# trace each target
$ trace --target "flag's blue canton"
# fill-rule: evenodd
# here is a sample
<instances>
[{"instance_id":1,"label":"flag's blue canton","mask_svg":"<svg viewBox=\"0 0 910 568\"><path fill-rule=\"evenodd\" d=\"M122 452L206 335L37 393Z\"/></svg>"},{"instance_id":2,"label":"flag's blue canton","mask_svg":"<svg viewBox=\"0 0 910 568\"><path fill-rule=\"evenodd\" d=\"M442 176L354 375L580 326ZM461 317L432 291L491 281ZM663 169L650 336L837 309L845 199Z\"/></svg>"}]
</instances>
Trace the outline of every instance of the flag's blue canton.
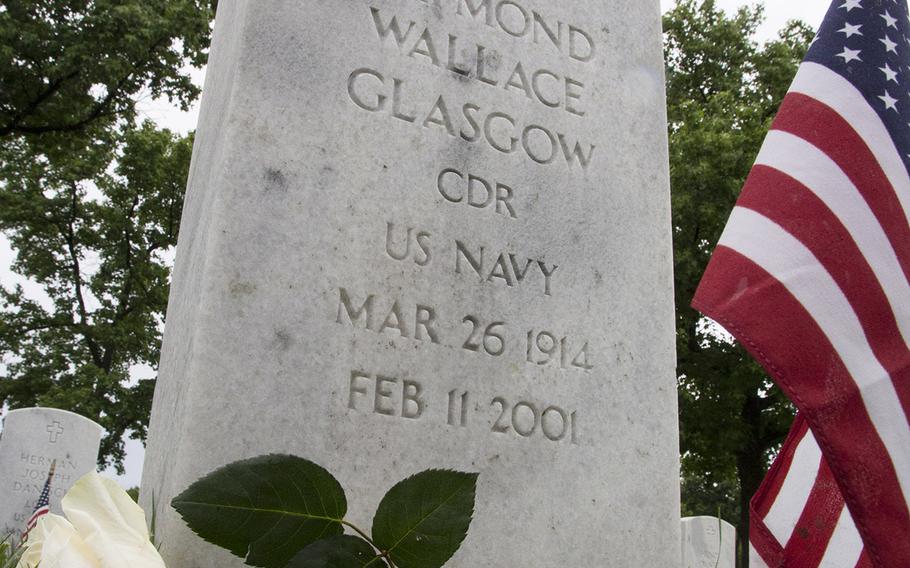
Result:
<instances>
[{"instance_id":1,"label":"flag's blue canton","mask_svg":"<svg viewBox=\"0 0 910 568\"><path fill-rule=\"evenodd\" d=\"M849 80L865 97L869 105L879 113L906 165L910 170L910 19L906 0L835 0L832 4L805 60L824 65Z\"/></svg>"},{"instance_id":2,"label":"flag's blue canton","mask_svg":"<svg viewBox=\"0 0 910 568\"><path fill-rule=\"evenodd\" d=\"M49 502L49 497L51 482L51 476L49 476L45 484L37 502L35 507L35 511L37 511L43 507L48 506Z\"/></svg>"}]
</instances>

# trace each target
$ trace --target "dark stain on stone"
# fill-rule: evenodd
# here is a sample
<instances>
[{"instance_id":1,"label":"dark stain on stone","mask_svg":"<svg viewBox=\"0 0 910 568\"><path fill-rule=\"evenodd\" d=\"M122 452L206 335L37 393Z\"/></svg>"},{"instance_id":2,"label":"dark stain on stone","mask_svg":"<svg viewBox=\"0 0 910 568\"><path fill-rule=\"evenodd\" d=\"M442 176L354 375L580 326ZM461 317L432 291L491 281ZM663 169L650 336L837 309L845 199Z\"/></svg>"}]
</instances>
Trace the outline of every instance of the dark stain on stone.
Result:
<instances>
[{"instance_id":1,"label":"dark stain on stone","mask_svg":"<svg viewBox=\"0 0 910 568\"><path fill-rule=\"evenodd\" d=\"M267 168L265 172L266 191L277 191L286 192L288 188L288 183L286 178L282 171L274 168Z\"/></svg>"},{"instance_id":2,"label":"dark stain on stone","mask_svg":"<svg viewBox=\"0 0 910 568\"><path fill-rule=\"evenodd\" d=\"M232 281L229 285L229 291L232 297L237 298L253 294L256 290L256 286L248 282L236 281Z\"/></svg>"},{"instance_id":3,"label":"dark stain on stone","mask_svg":"<svg viewBox=\"0 0 910 568\"><path fill-rule=\"evenodd\" d=\"M274 331L275 338L275 342L279 350L283 352L289 350L293 343L293 339L290 333L283 329L278 329Z\"/></svg>"}]
</instances>

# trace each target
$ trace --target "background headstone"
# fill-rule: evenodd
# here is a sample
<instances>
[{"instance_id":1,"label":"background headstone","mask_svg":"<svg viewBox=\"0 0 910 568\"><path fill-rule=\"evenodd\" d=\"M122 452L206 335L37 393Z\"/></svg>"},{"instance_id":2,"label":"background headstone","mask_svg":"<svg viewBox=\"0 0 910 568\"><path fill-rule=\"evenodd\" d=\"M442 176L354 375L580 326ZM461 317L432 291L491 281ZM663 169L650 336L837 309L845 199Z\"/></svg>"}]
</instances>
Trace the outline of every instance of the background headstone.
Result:
<instances>
[{"instance_id":1,"label":"background headstone","mask_svg":"<svg viewBox=\"0 0 910 568\"><path fill-rule=\"evenodd\" d=\"M381 497L395 482L427 468L480 472L475 515L467 539L447 566L675 566L679 561L679 486L670 215L660 11L657 0L267 0L220 1L181 229L142 484L143 504L151 515L151 496L159 504L156 533L169 566L241 567L242 561L199 540L167 504L199 477L231 461L272 452L297 454L329 469L347 490L351 521L367 528Z\"/></svg>"},{"instance_id":2,"label":"background headstone","mask_svg":"<svg viewBox=\"0 0 910 568\"><path fill-rule=\"evenodd\" d=\"M736 530L734 526L718 518L705 516L683 518L681 522L682 560L682 568L735 568L736 562Z\"/></svg>"},{"instance_id":3,"label":"background headstone","mask_svg":"<svg viewBox=\"0 0 910 568\"><path fill-rule=\"evenodd\" d=\"M34 509L48 476L51 463L57 461L55 473L51 486L49 504L53 513L62 514L60 501L67 491L80 477L95 469L103 430L101 426L89 419L71 412L49 408L27 408L10 411L3 421L3 428L0 432L0 535L20 534Z\"/></svg>"}]
</instances>

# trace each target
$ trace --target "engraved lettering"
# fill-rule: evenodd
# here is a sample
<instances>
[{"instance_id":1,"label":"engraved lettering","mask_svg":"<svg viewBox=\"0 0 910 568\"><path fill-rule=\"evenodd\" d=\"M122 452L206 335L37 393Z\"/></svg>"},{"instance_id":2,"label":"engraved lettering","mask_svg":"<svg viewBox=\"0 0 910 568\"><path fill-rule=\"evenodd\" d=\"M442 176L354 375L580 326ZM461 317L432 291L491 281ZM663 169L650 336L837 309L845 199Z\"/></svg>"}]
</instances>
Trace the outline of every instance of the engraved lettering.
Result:
<instances>
[{"instance_id":1,"label":"engraved lettering","mask_svg":"<svg viewBox=\"0 0 910 568\"><path fill-rule=\"evenodd\" d=\"M529 15L522 6L511 0L501 0L496 7L496 19L500 28L508 34L517 37L524 37L529 31L531 24L531 19ZM505 8L512 7L511 14L510 18Z\"/></svg>"},{"instance_id":2,"label":"engraved lettering","mask_svg":"<svg viewBox=\"0 0 910 568\"><path fill-rule=\"evenodd\" d=\"M406 228L403 244L395 245L395 225L391 222L387 222L386 249L386 253L390 258L400 261L406 260L412 256L414 257L414 262L419 266L425 266L430 263L431 257L430 242L431 234L425 231L419 231L410 227ZM413 244L413 254L412 251L412 242Z\"/></svg>"},{"instance_id":3,"label":"engraved lettering","mask_svg":"<svg viewBox=\"0 0 910 568\"><path fill-rule=\"evenodd\" d=\"M460 241L456 241L456 273L462 273L461 266L461 258L464 258L477 275L482 277L482 269L484 261L484 247L479 247L479 253L480 261L468 250L466 245Z\"/></svg>"},{"instance_id":4,"label":"engraved lettering","mask_svg":"<svg viewBox=\"0 0 910 568\"><path fill-rule=\"evenodd\" d=\"M402 89L403 81L397 78L393 80L392 113L393 117L403 121L413 123L416 119L416 115L408 112L402 109Z\"/></svg>"},{"instance_id":5,"label":"engraved lettering","mask_svg":"<svg viewBox=\"0 0 910 568\"><path fill-rule=\"evenodd\" d=\"M541 164L550 164L555 160L558 154L558 150L557 141L553 134L543 127L536 125L530 125L525 128L522 138L522 145L527 155L534 161ZM534 150L531 144L531 132L540 132L548 140L549 154L547 157L543 157Z\"/></svg>"},{"instance_id":6,"label":"engraved lettering","mask_svg":"<svg viewBox=\"0 0 910 568\"><path fill-rule=\"evenodd\" d=\"M589 149L587 154L585 154L581 145L577 142L572 150L569 149L568 144L564 135L560 133L558 136L560 143L567 161L571 165L577 159L583 168L587 168L590 163L595 146L593 145L589 145Z\"/></svg>"},{"instance_id":7,"label":"engraved lettering","mask_svg":"<svg viewBox=\"0 0 910 568\"><path fill-rule=\"evenodd\" d=\"M349 393L349 401L348 405L349 409L356 410L357 408L356 402L358 396L367 396L367 388L360 385L364 381L370 380L370 375L357 371L352 371L350 376Z\"/></svg>"},{"instance_id":8,"label":"engraved lettering","mask_svg":"<svg viewBox=\"0 0 910 568\"><path fill-rule=\"evenodd\" d=\"M418 419L423 415L425 404L422 398L423 390L422 386L418 382L403 380L402 405L401 417L409 419Z\"/></svg>"},{"instance_id":9,"label":"engraved lettering","mask_svg":"<svg viewBox=\"0 0 910 568\"><path fill-rule=\"evenodd\" d=\"M336 322L341 324L343 314L346 313L349 321L355 328L362 317L365 319L364 326L368 329L372 329L372 316L374 295L369 295L358 309L354 309L349 294L345 288L339 288L339 303L337 313Z\"/></svg>"},{"instance_id":10,"label":"engraved lettering","mask_svg":"<svg viewBox=\"0 0 910 568\"><path fill-rule=\"evenodd\" d=\"M451 390L448 395L448 412L447 423L452 426L466 427L468 422L468 415L469 393L464 391L459 397L458 390Z\"/></svg>"},{"instance_id":11,"label":"engraved lettering","mask_svg":"<svg viewBox=\"0 0 910 568\"><path fill-rule=\"evenodd\" d=\"M350 377L348 403L348 408L357 411L365 411L386 416L396 416L410 420L418 420L424 415L426 404L424 393L424 388L418 381L410 380L401 380L396 377L379 374L373 374L360 371L352 371ZM367 400L367 408L362 408L360 401Z\"/></svg>"},{"instance_id":12,"label":"engraved lettering","mask_svg":"<svg viewBox=\"0 0 910 568\"><path fill-rule=\"evenodd\" d=\"M423 32L408 54L409 56L420 55L428 58L433 65L439 66L440 63L432 37L429 32L429 28L425 28Z\"/></svg>"},{"instance_id":13,"label":"engraved lettering","mask_svg":"<svg viewBox=\"0 0 910 568\"><path fill-rule=\"evenodd\" d=\"M453 191L447 190L444 186L444 180L446 175L455 176L463 181L465 176L455 169L448 168L441 171L437 178L437 188L440 194L448 201L455 203L459 203L463 201L464 197L464 193L456 195Z\"/></svg>"},{"instance_id":14,"label":"engraved lettering","mask_svg":"<svg viewBox=\"0 0 910 568\"><path fill-rule=\"evenodd\" d=\"M528 99L533 99L533 95L527 75L520 61L515 67L514 71L506 82L504 87L507 91L510 88L521 91Z\"/></svg>"},{"instance_id":15,"label":"engraved lettering","mask_svg":"<svg viewBox=\"0 0 910 568\"><path fill-rule=\"evenodd\" d=\"M536 12L533 12L534 28L534 37L533 39L535 43L541 43L540 31L543 31L546 36L557 50L561 52L562 48L562 41L564 24L561 22L556 22L556 30L554 31L552 27L548 25L542 16Z\"/></svg>"},{"instance_id":16,"label":"engraved lettering","mask_svg":"<svg viewBox=\"0 0 910 568\"><path fill-rule=\"evenodd\" d=\"M445 168L437 177L436 187L439 194L447 201L451 203L463 203L467 198L467 203L471 208L484 209L490 206L495 202L495 212L516 219L515 211L511 203L514 195L513 189L507 185L500 182L492 182L480 176L472 174L466 175L454 168Z\"/></svg>"},{"instance_id":17,"label":"engraved lettering","mask_svg":"<svg viewBox=\"0 0 910 568\"><path fill-rule=\"evenodd\" d=\"M505 434L512 432L523 438L532 438L539 430L545 439L554 442L562 441L571 434L569 442L574 445L578 445L577 424L577 412L570 413L555 405L539 405L529 401L520 401L512 405L503 397L496 397L491 401L491 406L498 406L497 417L493 423L491 430L496 433Z\"/></svg>"},{"instance_id":18,"label":"engraved lettering","mask_svg":"<svg viewBox=\"0 0 910 568\"><path fill-rule=\"evenodd\" d=\"M392 17L388 24L385 24L381 21L380 10L372 6L370 9L379 39L383 42L388 36L391 31L399 48L403 47L415 25L414 22L409 22L408 28L406 32L402 32L396 16Z\"/></svg>"},{"instance_id":19,"label":"engraved lettering","mask_svg":"<svg viewBox=\"0 0 910 568\"><path fill-rule=\"evenodd\" d=\"M379 329L379 333L382 333L387 330L397 330L402 337L409 337L407 329L404 323L399 304L395 300L388 314Z\"/></svg>"},{"instance_id":20,"label":"engraved lettering","mask_svg":"<svg viewBox=\"0 0 910 568\"><path fill-rule=\"evenodd\" d=\"M492 111L484 116L481 106L468 102L462 105L460 115L452 115L449 104L443 95L436 96L432 105L424 110L410 110L407 100L407 84L404 80L386 77L374 70L362 68L352 73L348 81L348 94L354 104L362 110L377 113L387 113L392 117L407 123L420 125L472 143L485 142L490 148L504 154L512 154L521 149L535 162L541 164L553 164L560 152L569 168L577 164L586 170L590 165L596 146L577 140L570 140L565 133L555 131L541 124L522 125L509 114L501 111ZM572 105L579 100L580 94L576 91L570 90ZM573 114L579 115L583 112L573 106ZM393 101L389 109L389 97ZM573 85L582 85L576 81Z\"/></svg>"},{"instance_id":21,"label":"engraved lettering","mask_svg":"<svg viewBox=\"0 0 910 568\"><path fill-rule=\"evenodd\" d=\"M350 76L348 82L348 93L350 98L356 105L365 110L372 112L377 112L383 110L386 102L386 96L382 94L375 95L375 102L371 103L366 103L356 92L355 84L362 76L370 76L377 79L383 84L385 80L381 73L367 68L362 68L354 71Z\"/></svg>"},{"instance_id":22,"label":"engraved lettering","mask_svg":"<svg viewBox=\"0 0 910 568\"><path fill-rule=\"evenodd\" d=\"M405 316L406 311L410 315L410 308L404 309L397 299L392 300L387 311L379 312L384 315L381 323L377 324L377 306L376 295L369 294L359 307L345 288L339 288L339 302L337 308L336 323L343 325L348 324L352 327L365 329L369 331L381 334L389 331L402 337L423 341L429 340L432 344L439 344L441 340L437 326L437 313L435 309L423 304L413 304L413 327L408 326L409 318ZM414 332L413 337L410 330Z\"/></svg>"},{"instance_id":23,"label":"engraved lettering","mask_svg":"<svg viewBox=\"0 0 910 568\"><path fill-rule=\"evenodd\" d=\"M560 79L558 75L548 70L541 69L536 71L532 76L532 88L537 99L543 104L551 108L559 108L561 100L557 96L556 100L548 99L543 92L544 90L541 86L541 77L550 77L558 84L560 83ZM566 88L568 94L568 82L578 83L567 78L566 81L567 86Z\"/></svg>"},{"instance_id":24,"label":"engraved lettering","mask_svg":"<svg viewBox=\"0 0 910 568\"><path fill-rule=\"evenodd\" d=\"M376 413L391 416L395 414L394 408L391 403L394 392L388 385L396 385L399 379L392 377L386 377L381 375L377 375L376 380L374 404L374 409Z\"/></svg>"},{"instance_id":25,"label":"engraved lettering","mask_svg":"<svg viewBox=\"0 0 910 568\"><path fill-rule=\"evenodd\" d=\"M551 276L558 270L558 265L553 265L548 267L543 261L537 261L541 271L545 279L545 295L551 295Z\"/></svg>"},{"instance_id":26,"label":"engraved lettering","mask_svg":"<svg viewBox=\"0 0 910 568\"><path fill-rule=\"evenodd\" d=\"M575 103L581 100L582 93L578 89L584 89L584 84L567 77L566 76L565 83L566 86L565 91L565 107L568 112L582 117L586 115L586 112L575 107Z\"/></svg>"},{"instance_id":27,"label":"engraved lettering","mask_svg":"<svg viewBox=\"0 0 910 568\"><path fill-rule=\"evenodd\" d=\"M514 0L499 0L494 4L494 0L459 0L456 13L466 17L470 16L490 27L498 29L512 37L530 39L533 43L552 46L559 52L581 62L589 62L593 60L596 50L592 36L578 27L557 20L548 24L543 15L533 10L529 11ZM566 52L564 38L566 34L569 40ZM567 27L568 33L563 33Z\"/></svg>"},{"instance_id":28,"label":"engraved lettering","mask_svg":"<svg viewBox=\"0 0 910 568\"><path fill-rule=\"evenodd\" d=\"M586 32L574 26L569 25L569 56L579 61L586 62L593 60L595 53L595 43L591 36ZM584 42L577 41L580 37Z\"/></svg>"},{"instance_id":29,"label":"engraved lettering","mask_svg":"<svg viewBox=\"0 0 910 568\"><path fill-rule=\"evenodd\" d=\"M475 18L482 14L485 15L487 25L493 27L495 23L493 15L492 4L492 0L478 0L475 2L472 0L459 0L457 11L459 15L463 14L462 8L466 8L469 14Z\"/></svg>"},{"instance_id":30,"label":"engraved lettering","mask_svg":"<svg viewBox=\"0 0 910 568\"><path fill-rule=\"evenodd\" d=\"M440 95L439 97L424 121L422 126L427 127L431 124L443 127L450 136L456 136L455 131L444 98Z\"/></svg>"},{"instance_id":31,"label":"engraved lettering","mask_svg":"<svg viewBox=\"0 0 910 568\"><path fill-rule=\"evenodd\" d=\"M531 330L527 332L526 355L526 362L542 366L552 365L564 369L578 369L589 371L593 369L588 341L582 341L564 336L559 339L556 334L546 331L539 331Z\"/></svg>"},{"instance_id":32,"label":"engraved lettering","mask_svg":"<svg viewBox=\"0 0 910 568\"><path fill-rule=\"evenodd\" d=\"M423 341L428 337L432 343L439 344L440 342L438 333L436 329L436 314L434 309L430 307L418 304L416 309L415 324L415 339Z\"/></svg>"},{"instance_id":33,"label":"engraved lettering","mask_svg":"<svg viewBox=\"0 0 910 568\"><path fill-rule=\"evenodd\" d=\"M536 266L539 278L543 280L543 293L548 296L552 296L552 277L558 271L559 265L548 265L545 261L526 258L523 270L520 262L514 253L500 253L488 268L486 262L485 247L480 246L475 254L462 240L455 240L455 273L460 274L467 272L466 264L484 282L498 281L510 287L523 283L528 276L529 266Z\"/></svg>"},{"instance_id":34,"label":"engraved lettering","mask_svg":"<svg viewBox=\"0 0 910 568\"><path fill-rule=\"evenodd\" d=\"M455 60L458 49L457 48L458 37L450 34L449 35L448 52L446 69L459 75L468 76L470 75L470 69L466 69L458 66Z\"/></svg>"}]
</instances>

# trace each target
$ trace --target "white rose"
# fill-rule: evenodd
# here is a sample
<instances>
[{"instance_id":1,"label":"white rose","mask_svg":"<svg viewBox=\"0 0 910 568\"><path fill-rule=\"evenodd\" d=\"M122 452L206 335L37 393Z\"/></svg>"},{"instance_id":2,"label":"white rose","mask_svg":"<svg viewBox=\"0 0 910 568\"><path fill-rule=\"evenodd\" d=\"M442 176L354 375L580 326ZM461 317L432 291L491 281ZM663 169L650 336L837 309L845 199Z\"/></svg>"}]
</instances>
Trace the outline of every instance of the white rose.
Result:
<instances>
[{"instance_id":1,"label":"white rose","mask_svg":"<svg viewBox=\"0 0 910 568\"><path fill-rule=\"evenodd\" d=\"M62 506L67 519L52 514L42 517L29 536L26 551L17 568L33 568L39 564L41 568L165 568L163 560L150 541L143 511L116 482L91 472L76 482L63 498Z\"/></svg>"},{"instance_id":2,"label":"white rose","mask_svg":"<svg viewBox=\"0 0 910 568\"><path fill-rule=\"evenodd\" d=\"M93 553L85 544L72 525L64 518L57 515L49 514L40 518L36 526L29 534L26 551L20 559L17 568L37 568L40 563L40 568L97 568L101 566Z\"/></svg>"}]
</instances>

